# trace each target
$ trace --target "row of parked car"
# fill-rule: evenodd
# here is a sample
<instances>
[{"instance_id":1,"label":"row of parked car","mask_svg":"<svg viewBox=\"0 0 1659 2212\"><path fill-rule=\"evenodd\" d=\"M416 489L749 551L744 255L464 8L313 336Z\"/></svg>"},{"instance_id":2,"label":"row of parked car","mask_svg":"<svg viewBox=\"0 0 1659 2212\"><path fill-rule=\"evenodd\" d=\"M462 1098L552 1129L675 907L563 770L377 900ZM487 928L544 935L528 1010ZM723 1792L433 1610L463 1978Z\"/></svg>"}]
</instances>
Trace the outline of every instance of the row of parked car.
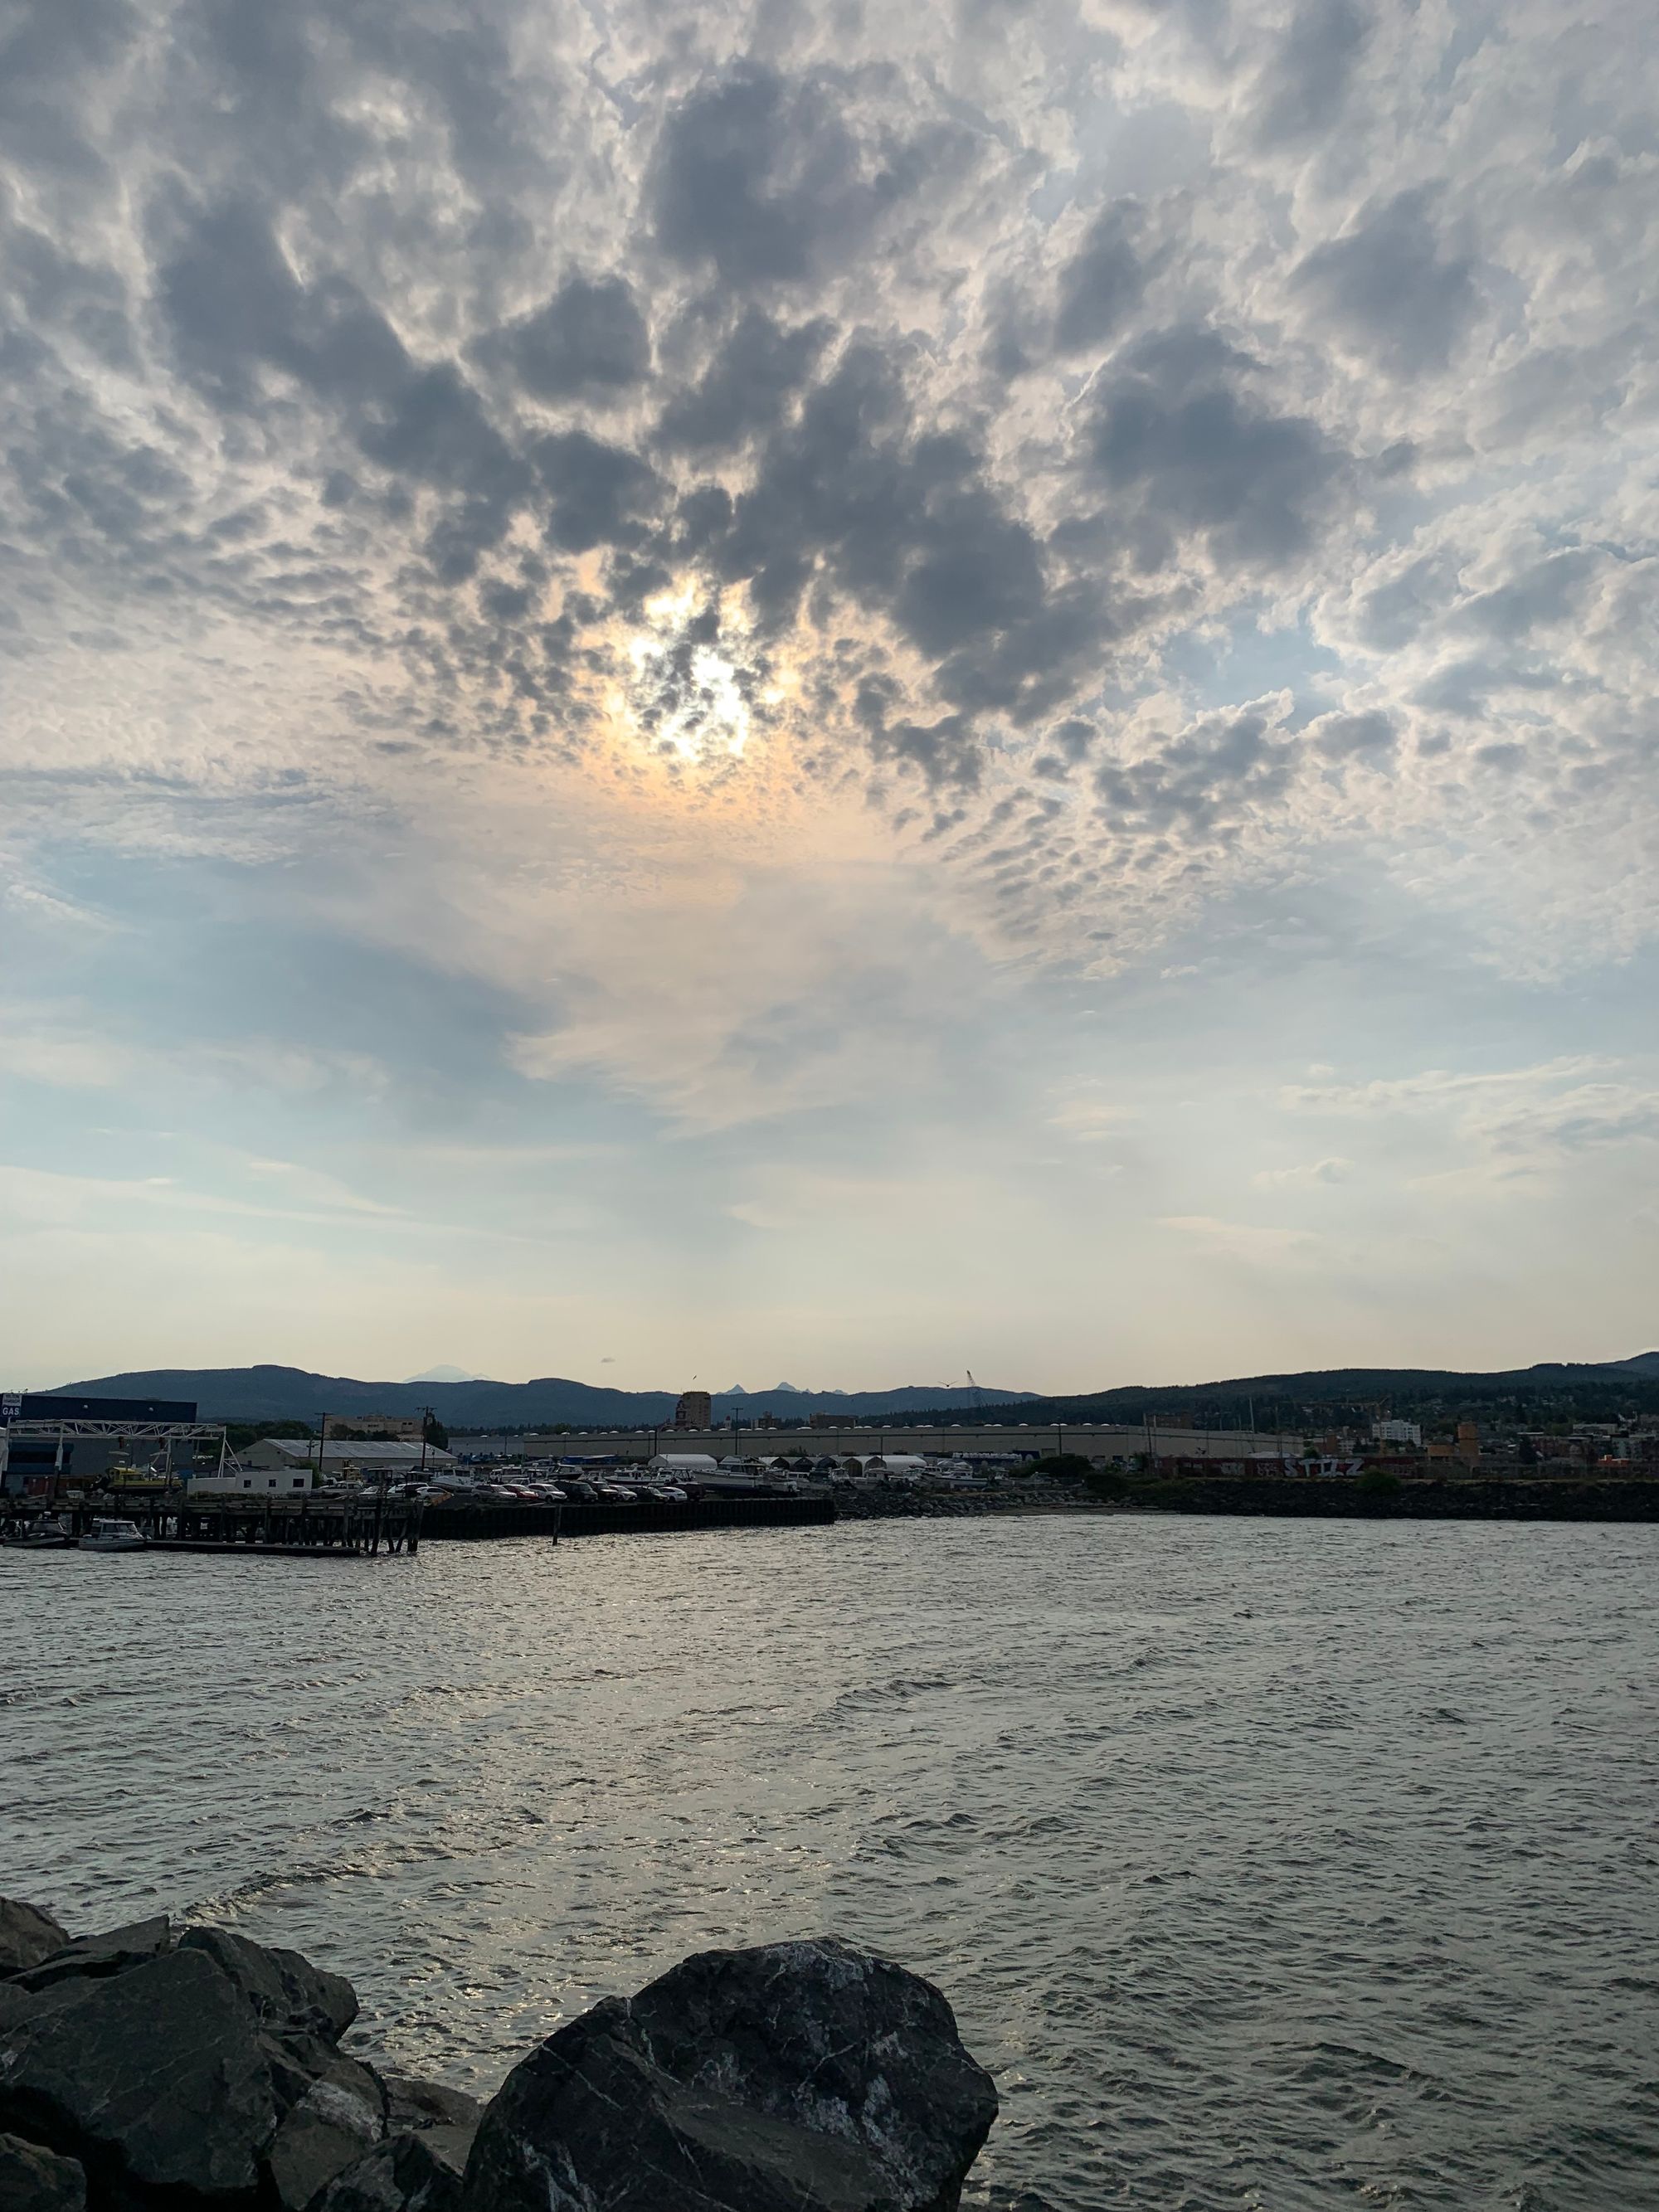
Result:
<instances>
[{"instance_id":1,"label":"row of parked car","mask_svg":"<svg viewBox=\"0 0 1659 2212\"><path fill-rule=\"evenodd\" d=\"M691 1486L656 1482L624 1483L610 1478L565 1477L558 1482L517 1480L447 1480L427 1486L422 1493L428 1501L500 1504L555 1504L572 1502L632 1504L643 1501L678 1504L701 1493Z\"/></svg>"}]
</instances>

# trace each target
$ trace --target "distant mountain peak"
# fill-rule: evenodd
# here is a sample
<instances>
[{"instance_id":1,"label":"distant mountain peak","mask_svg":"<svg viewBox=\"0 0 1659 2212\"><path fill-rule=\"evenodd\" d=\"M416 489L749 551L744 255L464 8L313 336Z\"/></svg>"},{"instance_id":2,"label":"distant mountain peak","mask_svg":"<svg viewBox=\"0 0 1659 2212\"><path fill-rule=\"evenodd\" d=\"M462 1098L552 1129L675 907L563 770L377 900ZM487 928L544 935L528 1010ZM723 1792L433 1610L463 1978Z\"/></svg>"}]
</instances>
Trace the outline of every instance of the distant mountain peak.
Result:
<instances>
[{"instance_id":1,"label":"distant mountain peak","mask_svg":"<svg viewBox=\"0 0 1659 2212\"><path fill-rule=\"evenodd\" d=\"M465 1370L454 1365L441 1364L404 1379L406 1385L428 1382L443 1383L465 1383L487 1379L470 1370Z\"/></svg>"}]
</instances>

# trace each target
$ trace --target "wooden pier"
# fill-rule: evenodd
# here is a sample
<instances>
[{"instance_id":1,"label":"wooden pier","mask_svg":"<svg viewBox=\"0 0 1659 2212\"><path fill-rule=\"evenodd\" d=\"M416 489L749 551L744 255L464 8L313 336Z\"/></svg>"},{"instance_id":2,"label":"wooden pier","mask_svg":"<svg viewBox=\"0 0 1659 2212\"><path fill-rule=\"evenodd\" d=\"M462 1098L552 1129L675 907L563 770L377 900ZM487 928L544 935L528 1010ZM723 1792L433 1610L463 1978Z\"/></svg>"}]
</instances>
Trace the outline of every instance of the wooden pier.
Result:
<instances>
[{"instance_id":1,"label":"wooden pier","mask_svg":"<svg viewBox=\"0 0 1659 2212\"><path fill-rule=\"evenodd\" d=\"M422 1538L480 1540L527 1536L574 1537L592 1534L662 1534L720 1528L826 1526L836 1520L836 1505L830 1496L723 1496L680 1501L641 1498L634 1502L453 1502L431 1506L401 1496L367 1491L347 1498L304 1497L289 1501L223 1498L134 1498L60 1502L52 1508L77 1540L94 1519L117 1516L135 1522L153 1551L268 1558L357 1559L417 1554ZM35 1517L11 1512L0 1520L0 1547L22 1534Z\"/></svg>"},{"instance_id":2,"label":"wooden pier","mask_svg":"<svg viewBox=\"0 0 1659 2212\"><path fill-rule=\"evenodd\" d=\"M348 1498L297 1498L289 1501L222 1498L181 1499L175 1496L60 1502L51 1510L70 1527L72 1540L78 1540L95 1519L118 1517L132 1521L145 1536L149 1550L266 1557L358 1559L417 1553L422 1530L422 1502L367 1491ZM0 1533L0 1541L28 1525L14 1515Z\"/></svg>"}]
</instances>

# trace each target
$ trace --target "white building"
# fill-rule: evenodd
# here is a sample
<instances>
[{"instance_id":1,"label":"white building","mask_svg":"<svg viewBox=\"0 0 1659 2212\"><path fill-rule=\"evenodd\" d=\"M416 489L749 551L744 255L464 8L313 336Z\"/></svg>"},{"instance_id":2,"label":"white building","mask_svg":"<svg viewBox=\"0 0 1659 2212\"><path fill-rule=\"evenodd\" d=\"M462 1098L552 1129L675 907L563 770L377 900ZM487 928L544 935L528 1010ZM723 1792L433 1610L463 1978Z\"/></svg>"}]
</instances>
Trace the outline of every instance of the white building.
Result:
<instances>
[{"instance_id":1,"label":"white building","mask_svg":"<svg viewBox=\"0 0 1659 2212\"><path fill-rule=\"evenodd\" d=\"M715 1460L711 1455L691 1453L659 1453L648 1462L652 1473L670 1478L684 1477L699 1480L719 1472Z\"/></svg>"},{"instance_id":2,"label":"white building","mask_svg":"<svg viewBox=\"0 0 1659 2212\"><path fill-rule=\"evenodd\" d=\"M279 1498L304 1496L315 1487L314 1472L302 1466L298 1468L232 1468L191 1475L188 1486L190 1497Z\"/></svg>"},{"instance_id":3,"label":"white building","mask_svg":"<svg viewBox=\"0 0 1659 2212\"><path fill-rule=\"evenodd\" d=\"M454 1466L453 1455L428 1444L423 1450L419 1441L365 1442L336 1441L331 1437L321 1449L321 1474L325 1480L377 1480L382 1474L401 1480L424 1470L430 1474L447 1471ZM255 1443L240 1455L244 1472L318 1474L319 1443L312 1439L264 1438Z\"/></svg>"},{"instance_id":4,"label":"white building","mask_svg":"<svg viewBox=\"0 0 1659 2212\"><path fill-rule=\"evenodd\" d=\"M1422 1434L1420 1425L1401 1419L1374 1419L1370 1426L1374 1441L1421 1448Z\"/></svg>"}]
</instances>

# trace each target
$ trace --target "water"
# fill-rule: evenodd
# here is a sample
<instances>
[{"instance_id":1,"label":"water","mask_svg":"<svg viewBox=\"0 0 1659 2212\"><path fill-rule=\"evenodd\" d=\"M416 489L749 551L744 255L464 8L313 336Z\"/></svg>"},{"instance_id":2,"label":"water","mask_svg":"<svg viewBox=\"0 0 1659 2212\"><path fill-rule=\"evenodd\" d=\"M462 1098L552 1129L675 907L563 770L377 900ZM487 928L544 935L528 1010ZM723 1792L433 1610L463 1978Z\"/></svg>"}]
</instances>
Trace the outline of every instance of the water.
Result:
<instances>
[{"instance_id":1,"label":"water","mask_svg":"<svg viewBox=\"0 0 1659 2212\"><path fill-rule=\"evenodd\" d=\"M85 1928L164 1908L295 1945L350 1974L366 2002L360 2044L484 2092L533 2039L605 1991L634 1987L692 1948L834 1929L866 1941L939 1980L1001 2089L1004 2114L965 2201L1003 2212L1391 2205L1619 2212L1659 2197L1659 1635L1653 1596L1659 1529L1333 1523L1112 1516L455 1546L378 1565L52 1554L0 1559L0 1885Z\"/></svg>"}]
</instances>

